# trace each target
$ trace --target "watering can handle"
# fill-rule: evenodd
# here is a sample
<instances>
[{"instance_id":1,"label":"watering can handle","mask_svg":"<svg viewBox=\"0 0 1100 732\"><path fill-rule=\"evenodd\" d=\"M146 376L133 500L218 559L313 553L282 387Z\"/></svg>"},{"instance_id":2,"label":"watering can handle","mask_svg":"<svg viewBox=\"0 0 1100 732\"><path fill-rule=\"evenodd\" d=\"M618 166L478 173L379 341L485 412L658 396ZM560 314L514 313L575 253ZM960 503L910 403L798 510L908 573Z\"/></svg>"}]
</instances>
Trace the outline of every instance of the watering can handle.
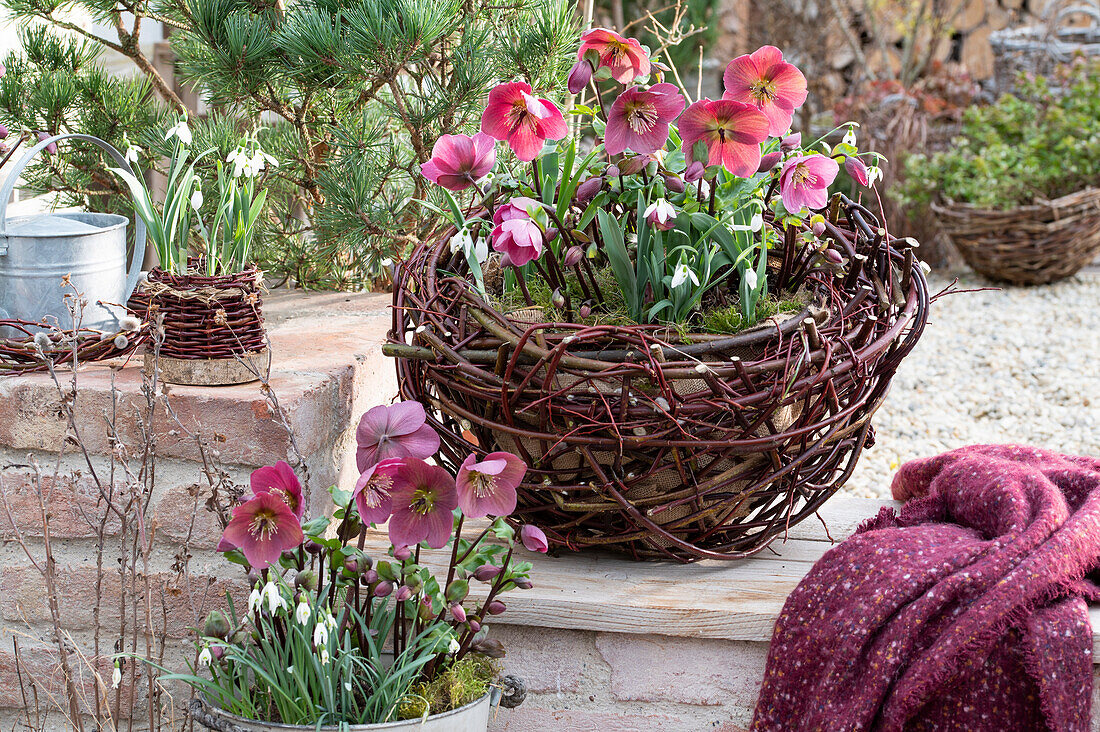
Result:
<instances>
[{"instance_id":1,"label":"watering can handle","mask_svg":"<svg viewBox=\"0 0 1100 732\"><path fill-rule=\"evenodd\" d=\"M7 217L6 208L20 174L35 156L49 145L63 140L74 139L94 144L104 150L118 166L129 173L134 174L133 170L122 154L115 148L105 141L93 136L75 133L59 135L44 139L24 154L0 189L0 257L7 251L5 246ZM136 227L135 244L126 283L125 297L127 301L138 284L146 246L146 227L140 216L135 215Z\"/></svg>"}]
</instances>

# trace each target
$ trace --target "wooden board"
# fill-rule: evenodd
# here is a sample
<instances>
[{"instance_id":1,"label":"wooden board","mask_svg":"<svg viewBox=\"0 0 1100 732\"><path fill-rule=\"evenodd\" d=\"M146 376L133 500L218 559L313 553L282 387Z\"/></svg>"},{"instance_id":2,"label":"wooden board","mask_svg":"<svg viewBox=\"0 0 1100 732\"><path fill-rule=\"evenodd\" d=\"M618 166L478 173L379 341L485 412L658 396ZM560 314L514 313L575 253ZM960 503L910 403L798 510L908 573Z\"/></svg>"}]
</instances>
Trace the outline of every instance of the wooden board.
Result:
<instances>
[{"instance_id":1,"label":"wooden board","mask_svg":"<svg viewBox=\"0 0 1100 732\"><path fill-rule=\"evenodd\" d=\"M205 386L218 386L242 384L258 380L259 376L267 373L271 359L270 350L265 350L258 353L250 353L238 358L214 359L179 359L163 356L159 357L159 374L162 381L173 384ZM152 373L155 360L152 352L147 349L144 355L144 370L147 375Z\"/></svg>"},{"instance_id":2,"label":"wooden board","mask_svg":"<svg viewBox=\"0 0 1100 732\"><path fill-rule=\"evenodd\" d=\"M534 562L533 589L512 592L504 598L509 610L494 621L507 624L587 631L651 634L759 642L769 642L776 619L789 595L813 565L832 545L820 521L809 519L792 528L786 542L777 541L756 557L732 562L705 561L689 565L655 562L635 562L612 555L591 553L546 557L519 550L524 559ZM834 540L839 541L851 535L862 521L875 515L883 506L900 506L894 501L833 497L819 512ZM1100 607L1089 608L1094 630L1094 659L1100 659ZM386 550L385 535L377 534L368 540L367 552L377 555ZM437 570L447 559L441 555L424 562ZM472 594L476 596L480 583L472 583Z\"/></svg>"}]
</instances>

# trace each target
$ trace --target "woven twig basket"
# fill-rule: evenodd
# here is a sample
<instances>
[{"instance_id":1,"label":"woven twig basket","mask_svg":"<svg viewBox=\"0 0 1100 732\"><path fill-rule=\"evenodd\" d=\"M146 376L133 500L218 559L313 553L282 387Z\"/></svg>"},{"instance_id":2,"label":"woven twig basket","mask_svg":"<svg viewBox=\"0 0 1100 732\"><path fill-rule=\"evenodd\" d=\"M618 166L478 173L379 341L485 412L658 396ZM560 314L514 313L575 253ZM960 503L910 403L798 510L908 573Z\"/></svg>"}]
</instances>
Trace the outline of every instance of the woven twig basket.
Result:
<instances>
[{"instance_id":1,"label":"woven twig basket","mask_svg":"<svg viewBox=\"0 0 1100 732\"><path fill-rule=\"evenodd\" d=\"M161 372L165 380L177 383L216 385L248 382L258 379L269 360L262 308L262 275L256 267L238 273L225 275L205 275L193 267L186 276L155 269L149 273L148 280L131 299L129 306L152 324L161 323L163 338L157 348ZM154 355L147 347L146 362Z\"/></svg>"},{"instance_id":2,"label":"woven twig basket","mask_svg":"<svg viewBox=\"0 0 1100 732\"><path fill-rule=\"evenodd\" d=\"M1047 284L1073 275L1094 260L1100 252L1100 190L1091 188L1050 201L1038 201L1034 204L1004 211L986 209L950 201L932 205L942 229L952 241L966 262L977 272L992 280L1021 285Z\"/></svg>"},{"instance_id":3,"label":"woven twig basket","mask_svg":"<svg viewBox=\"0 0 1100 732\"><path fill-rule=\"evenodd\" d=\"M442 438L441 458L453 468L471 452L513 451L530 465L515 517L542 527L555 547L573 550L607 548L641 559L733 559L753 554L818 509L849 477L864 447L873 442L870 418L883 400L894 371L919 337L927 318L928 286L907 242L886 237L866 209L850 203L829 227L830 243L854 264L845 274L814 268L804 282L815 303L801 313L734 336L682 335L658 326L590 326L567 323L533 323L495 311L467 284L465 258L451 253L447 239L419 248L399 271L395 285L393 328L385 352L396 355L401 397L422 401ZM775 262L808 261L811 248L796 250L790 235L787 249L772 250Z\"/></svg>"},{"instance_id":4,"label":"woven twig basket","mask_svg":"<svg viewBox=\"0 0 1100 732\"><path fill-rule=\"evenodd\" d=\"M1048 76L1054 74L1058 65L1069 62L1076 56L1095 57L1100 56L1100 3L1096 0L1058 0L1047 7L1045 13L1046 22L1035 25L1007 28L990 34L990 43L994 53L994 81L998 93L1012 92L1021 73Z\"/></svg>"}]
</instances>

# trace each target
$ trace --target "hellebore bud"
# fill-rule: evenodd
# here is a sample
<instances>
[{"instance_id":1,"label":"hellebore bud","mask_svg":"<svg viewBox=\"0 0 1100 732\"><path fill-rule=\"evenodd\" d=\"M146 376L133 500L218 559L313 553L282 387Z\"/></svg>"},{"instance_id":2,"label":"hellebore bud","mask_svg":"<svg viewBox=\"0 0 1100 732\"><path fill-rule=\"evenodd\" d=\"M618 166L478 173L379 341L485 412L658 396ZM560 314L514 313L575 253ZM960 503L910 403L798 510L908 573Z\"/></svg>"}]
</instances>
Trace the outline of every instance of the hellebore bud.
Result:
<instances>
[{"instance_id":1,"label":"hellebore bud","mask_svg":"<svg viewBox=\"0 0 1100 732\"><path fill-rule=\"evenodd\" d=\"M700 161L696 160L687 167L684 174L684 179L686 183L692 183L701 179L705 172L705 165Z\"/></svg>"},{"instance_id":2,"label":"hellebore bud","mask_svg":"<svg viewBox=\"0 0 1100 732\"><path fill-rule=\"evenodd\" d=\"M598 192L602 189L605 182L603 177L594 177L586 180L577 186L574 196L574 201L578 206L583 207L595 197Z\"/></svg>"},{"instance_id":3,"label":"hellebore bud","mask_svg":"<svg viewBox=\"0 0 1100 732\"><path fill-rule=\"evenodd\" d=\"M428 622L432 620L434 615L432 602L431 598L426 595L421 600L419 610L419 617L424 622Z\"/></svg>"},{"instance_id":4,"label":"hellebore bud","mask_svg":"<svg viewBox=\"0 0 1100 732\"><path fill-rule=\"evenodd\" d=\"M215 661L219 661L223 658L225 654L225 650L224 646L218 645L211 645L210 648L212 656Z\"/></svg>"},{"instance_id":5,"label":"hellebore bud","mask_svg":"<svg viewBox=\"0 0 1100 732\"><path fill-rule=\"evenodd\" d=\"M492 600L485 607L486 612L491 615L499 615L506 611L506 606L501 600Z\"/></svg>"},{"instance_id":6,"label":"hellebore bud","mask_svg":"<svg viewBox=\"0 0 1100 732\"><path fill-rule=\"evenodd\" d=\"M319 554L323 551L323 547L319 544L311 539L307 539L304 544L304 547L307 552L311 554Z\"/></svg>"},{"instance_id":7,"label":"hellebore bud","mask_svg":"<svg viewBox=\"0 0 1100 732\"><path fill-rule=\"evenodd\" d=\"M566 301L564 296L559 289L555 289L552 294L551 299L552 304L557 308L561 308L564 307Z\"/></svg>"},{"instance_id":8,"label":"hellebore bud","mask_svg":"<svg viewBox=\"0 0 1100 732\"><path fill-rule=\"evenodd\" d=\"M477 619L473 618L469 618L467 621L471 631L475 633L479 632L481 628L481 624Z\"/></svg>"},{"instance_id":9,"label":"hellebore bud","mask_svg":"<svg viewBox=\"0 0 1100 732\"><path fill-rule=\"evenodd\" d=\"M777 151L762 155L758 170L758 172L767 172L773 169L778 163L781 157L781 153Z\"/></svg>"},{"instance_id":10,"label":"hellebore bud","mask_svg":"<svg viewBox=\"0 0 1100 732\"><path fill-rule=\"evenodd\" d=\"M781 138L780 143L782 152L789 152L797 148L801 145L801 133L794 133Z\"/></svg>"},{"instance_id":11,"label":"hellebore bud","mask_svg":"<svg viewBox=\"0 0 1100 732\"><path fill-rule=\"evenodd\" d=\"M312 570L305 570L298 573L295 578L295 586L310 591L316 591L318 587L318 576L316 572Z\"/></svg>"},{"instance_id":12,"label":"hellebore bud","mask_svg":"<svg viewBox=\"0 0 1100 732\"><path fill-rule=\"evenodd\" d=\"M559 232L556 227L548 227L543 233L543 238L545 243L550 243L557 239Z\"/></svg>"},{"instance_id":13,"label":"hellebore bud","mask_svg":"<svg viewBox=\"0 0 1100 732\"><path fill-rule=\"evenodd\" d=\"M591 315L592 309L588 304L582 304L578 310L578 314L580 318L585 319Z\"/></svg>"},{"instance_id":14,"label":"hellebore bud","mask_svg":"<svg viewBox=\"0 0 1100 732\"><path fill-rule=\"evenodd\" d=\"M841 254L837 251L833 249L825 249L823 253L824 257L829 261L835 264L843 264L843 258Z\"/></svg>"},{"instance_id":15,"label":"hellebore bud","mask_svg":"<svg viewBox=\"0 0 1100 732\"><path fill-rule=\"evenodd\" d=\"M824 222L819 221L812 224L812 230L815 236L820 237L825 234L826 228Z\"/></svg>"},{"instance_id":16,"label":"hellebore bud","mask_svg":"<svg viewBox=\"0 0 1100 732\"><path fill-rule=\"evenodd\" d=\"M450 607L450 611L455 620L461 623L466 621L466 613L462 605L458 604L452 604Z\"/></svg>"},{"instance_id":17,"label":"hellebore bud","mask_svg":"<svg viewBox=\"0 0 1100 732\"><path fill-rule=\"evenodd\" d=\"M0 123L0 139L6 139L9 134L9 129L4 125Z\"/></svg>"},{"instance_id":18,"label":"hellebore bud","mask_svg":"<svg viewBox=\"0 0 1100 732\"><path fill-rule=\"evenodd\" d=\"M638 173L645 168L649 160L649 155L635 155L624 160L619 167L622 175L633 175Z\"/></svg>"},{"instance_id":19,"label":"hellebore bud","mask_svg":"<svg viewBox=\"0 0 1100 732\"><path fill-rule=\"evenodd\" d=\"M563 259L564 266L573 267L580 263L583 257L583 250L578 246L573 246L565 251Z\"/></svg>"},{"instance_id":20,"label":"hellebore bud","mask_svg":"<svg viewBox=\"0 0 1100 732\"><path fill-rule=\"evenodd\" d=\"M403 602L409 600L413 594L413 590L407 585L403 585L398 588L395 594L395 600L398 602Z\"/></svg>"},{"instance_id":21,"label":"hellebore bud","mask_svg":"<svg viewBox=\"0 0 1100 732\"><path fill-rule=\"evenodd\" d=\"M45 151L49 156L57 153L57 143L50 143L45 147ZM39 143L51 137L49 133L44 131L40 131L36 133Z\"/></svg>"},{"instance_id":22,"label":"hellebore bud","mask_svg":"<svg viewBox=\"0 0 1100 732\"><path fill-rule=\"evenodd\" d=\"M393 591L393 584L387 580L383 580L376 585L373 593L375 597L380 598L388 597Z\"/></svg>"},{"instance_id":23,"label":"hellebore bud","mask_svg":"<svg viewBox=\"0 0 1100 732\"><path fill-rule=\"evenodd\" d=\"M362 580L365 584L372 584L378 581L379 579L378 573L374 569L370 569L363 573Z\"/></svg>"},{"instance_id":24,"label":"hellebore bud","mask_svg":"<svg viewBox=\"0 0 1100 732\"><path fill-rule=\"evenodd\" d=\"M517 588L526 590L528 589L532 589L534 585L529 579L525 578L517 578L513 581Z\"/></svg>"},{"instance_id":25,"label":"hellebore bud","mask_svg":"<svg viewBox=\"0 0 1100 732\"><path fill-rule=\"evenodd\" d=\"M350 557L345 560L344 565L345 570L353 574L359 574L366 569L363 565L361 559L354 557Z\"/></svg>"},{"instance_id":26,"label":"hellebore bud","mask_svg":"<svg viewBox=\"0 0 1100 732\"><path fill-rule=\"evenodd\" d=\"M858 158L853 156L848 156L845 160L845 169L851 178L856 181L861 185L865 187L869 186L869 175L867 166Z\"/></svg>"},{"instance_id":27,"label":"hellebore bud","mask_svg":"<svg viewBox=\"0 0 1100 732\"><path fill-rule=\"evenodd\" d=\"M402 546L393 548L393 555L396 560L404 562L412 557L413 553L410 547L406 546Z\"/></svg>"},{"instance_id":28,"label":"hellebore bud","mask_svg":"<svg viewBox=\"0 0 1100 732\"><path fill-rule=\"evenodd\" d=\"M497 577L503 569L497 565L486 564L476 569L473 576L478 580L483 582L487 582Z\"/></svg>"},{"instance_id":29,"label":"hellebore bud","mask_svg":"<svg viewBox=\"0 0 1100 732\"><path fill-rule=\"evenodd\" d=\"M568 90L572 94L576 94L583 90L589 83L593 75L593 66L586 60L581 58L572 68L568 76L567 83Z\"/></svg>"},{"instance_id":30,"label":"hellebore bud","mask_svg":"<svg viewBox=\"0 0 1100 732\"><path fill-rule=\"evenodd\" d=\"M617 165L611 164L606 170L606 176L614 178L620 176L620 170Z\"/></svg>"},{"instance_id":31,"label":"hellebore bud","mask_svg":"<svg viewBox=\"0 0 1100 732\"><path fill-rule=\"evenodd\" d=\"M205 621L203 631L204 636L209 637L226 638L230 631L229 623L224 614L217 610L214 610L209 613Z\"/></svg>"},{"instance_id":32,"label":"hellebore bud","mask_svg":"<svg viewBox=\"0 0 1100 732\"><path fill-rule=\"evenodd\" d=\"M682 193L685 189L684 181L678 176L672 173L665 173L663 176L665 184L667 190L674 193Z\"/></svg>"}]
</instances>

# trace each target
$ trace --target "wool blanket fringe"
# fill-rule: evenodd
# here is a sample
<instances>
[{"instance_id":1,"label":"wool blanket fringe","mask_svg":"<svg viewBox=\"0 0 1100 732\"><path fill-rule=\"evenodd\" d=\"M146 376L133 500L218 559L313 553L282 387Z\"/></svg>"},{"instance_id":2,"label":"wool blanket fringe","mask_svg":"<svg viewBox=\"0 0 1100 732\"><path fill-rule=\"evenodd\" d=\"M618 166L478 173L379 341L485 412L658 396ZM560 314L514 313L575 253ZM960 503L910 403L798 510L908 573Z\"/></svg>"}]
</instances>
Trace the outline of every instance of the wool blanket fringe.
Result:
<instances>
[{"instance_id":1,"label":"wool blanket fringe","mask_svg":"<svg viewBox=\"0 0 1100 732\"><path fill-rule=\"evenodd\" d=\"M826 553L789 597L776 625L753 723L753 731L964 730L971 732L1088 732L1093 674L1092 635L1086 602L1100 600L1100 458L1065 456L1047 450L1018 446L973 446L905 464L893 479L892 496L907 503L897 512L887 508L863 523L854 536Z\"/></svg>"}]
</instances>

